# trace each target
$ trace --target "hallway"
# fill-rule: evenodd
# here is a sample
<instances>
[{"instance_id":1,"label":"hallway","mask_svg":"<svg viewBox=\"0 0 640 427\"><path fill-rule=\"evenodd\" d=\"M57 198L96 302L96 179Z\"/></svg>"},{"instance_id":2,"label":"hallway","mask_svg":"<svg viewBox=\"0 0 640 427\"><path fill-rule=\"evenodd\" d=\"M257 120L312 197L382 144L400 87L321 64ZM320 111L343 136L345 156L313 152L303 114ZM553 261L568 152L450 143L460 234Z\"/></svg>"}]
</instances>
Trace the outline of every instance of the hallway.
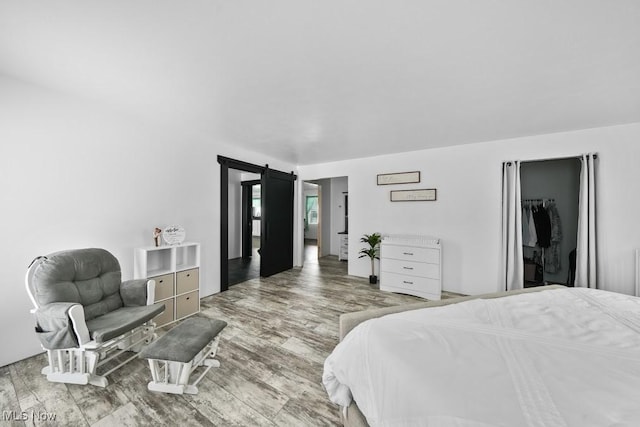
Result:
<instances>
[{"instance_id":1,"label":"hallway","mask_svg":"<svg viewBox=\"0 0 640 427\"><path fill-rule=\"evenodd\" d=\"M260 277L260 255L258 252L260 245L260 236L253 236L252 255L250 258L243 258L241 257L228 260L228 282L230 286L252 279Z\"/></svg>"},{"instance_id":2,"label":"hallway","mask_svg":"<svg viewBox=\"0 0 640 427\"><path fill-rule=\"evenodd\" d=\"M258 252L260 244L260 236L254 236L253 241L252 257L248 259L238 258L228 260L229 276L229 286L230 286L260 277L260 256ZM304 262L305 266L309 264L319 265L317 240L313 239L305 239L304 250Z\"/></svg>"}]
</instances>

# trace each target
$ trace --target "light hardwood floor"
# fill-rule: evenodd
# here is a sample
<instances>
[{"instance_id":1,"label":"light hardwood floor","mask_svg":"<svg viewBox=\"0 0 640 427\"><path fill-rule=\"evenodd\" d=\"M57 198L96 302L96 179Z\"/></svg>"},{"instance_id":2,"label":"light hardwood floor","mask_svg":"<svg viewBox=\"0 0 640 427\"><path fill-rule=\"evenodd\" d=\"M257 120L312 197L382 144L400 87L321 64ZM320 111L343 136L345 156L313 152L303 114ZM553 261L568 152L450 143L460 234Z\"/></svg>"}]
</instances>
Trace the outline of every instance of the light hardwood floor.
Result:
<instances>
[{"instance_id":1,"label":"light hardwood floor","mask_svg":"<svg viewBox=\"0 0 640 427\"><path fill-rule=\"evenodd\" d=\"M318 261L307 262L303 269L298 268L267 278L254 279L231 287L229 291L202 299L200 316L223 319L228 322L227 328L222 331L218 356L222 367L210 371L200 383L198 395L171 395L149 392L146 387L149 380L147 361L137 359L110 376L110 385L105 388L49 383L39 372L46 362L43 354L0 368L0 411L25 412L29 420L10 423L0 420L0 425L129 426L153 425L208 426L322 426L339 425L338 408L329 401L321 383L323 362L338 342L338 316L343 313L419 301L416 297L381 292L365 280L345 275L347 263L338 261L336 257L326 257ZM52 423L37 421L37 414L55 414L57 420Z\"/></svg>"}]
</instances>

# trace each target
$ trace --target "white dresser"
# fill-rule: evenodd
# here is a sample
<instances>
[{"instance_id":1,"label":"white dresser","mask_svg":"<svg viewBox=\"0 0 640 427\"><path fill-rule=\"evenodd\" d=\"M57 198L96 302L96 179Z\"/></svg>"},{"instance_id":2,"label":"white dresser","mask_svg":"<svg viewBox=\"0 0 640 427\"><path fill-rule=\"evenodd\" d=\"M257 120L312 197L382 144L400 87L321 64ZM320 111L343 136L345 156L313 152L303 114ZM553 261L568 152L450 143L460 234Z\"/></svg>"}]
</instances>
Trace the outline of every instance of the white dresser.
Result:
<instances>
[{"instance_id":1,"label":"white dresser","mask_svg":"<svg viewBox=\"0 0 640 427\"><path fill-rule=\"evenodd\" d=\"M428 236L406 235L384 235L380 247L380 290L408 294L432 300L440 300L442 287L441 276L441 246L440 239Z\"/></svg>"}]
</instances>

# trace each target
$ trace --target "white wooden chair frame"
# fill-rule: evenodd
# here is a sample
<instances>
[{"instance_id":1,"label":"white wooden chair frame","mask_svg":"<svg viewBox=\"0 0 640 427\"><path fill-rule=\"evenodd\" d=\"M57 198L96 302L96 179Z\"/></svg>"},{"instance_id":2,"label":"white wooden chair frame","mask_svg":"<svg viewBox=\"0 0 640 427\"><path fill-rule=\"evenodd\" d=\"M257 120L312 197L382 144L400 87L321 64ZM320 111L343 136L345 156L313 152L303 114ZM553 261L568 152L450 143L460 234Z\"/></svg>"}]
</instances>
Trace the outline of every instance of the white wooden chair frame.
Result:
<instances>
[{"instance_id":1,"label":"white wooden chair frame","mask_svg":"<svg viewBox=\"0 0 640 427\"><path fill-rule=\"evenodd\" d=\"M51 350L41 347L47 352L48 364L41 371L49 381L84 385L89 384L104 387L108 385L107 376L138 356L135 354L108 370L99 374L97 369L114 360L124 352L130 350L138 353L142 346L150 343L156 338L155 331L155 323L150 321L109 341L101 343L91 340L89 331L86 325L83 305L77 304L70 308L68 313L71 320L74 332L79 343L79 347ZM25 279L26 289L34 308L29 311L33 314L40 308L31 292L29 284L37 263L33 263L27 271ZM147 304L153 304L155 297L155 281L150 279L147 283Z\"/></svg>"},{"instance_id":2,"label":"white wooden chair frame","mask_svg":"<svg viewBox=\"0 0 640 427\"><path fill-rule=\"evenodd\" d=\"M206 345L194 358L192 361L185 363L167 360L152 359L148 359L150 369L152 376L152 381L148 383L148 390L176 394L197 394L198 390L197 385L211 368L216 367L220 367L220 362L214 359L217 351L219 340L217 335L213 340ZM195 370L202 366L206 366L206 368L193 383L189 384L190 376Z\"/></svg>"}]
</instances>

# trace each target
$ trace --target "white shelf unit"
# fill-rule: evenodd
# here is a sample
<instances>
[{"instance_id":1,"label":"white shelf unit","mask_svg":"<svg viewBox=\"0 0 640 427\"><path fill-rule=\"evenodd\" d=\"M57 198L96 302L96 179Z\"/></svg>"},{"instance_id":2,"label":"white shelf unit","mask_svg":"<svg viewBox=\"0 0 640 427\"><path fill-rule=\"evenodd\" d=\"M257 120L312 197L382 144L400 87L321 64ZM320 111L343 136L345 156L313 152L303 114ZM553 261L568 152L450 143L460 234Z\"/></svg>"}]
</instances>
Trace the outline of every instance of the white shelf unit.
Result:
<instances>
[{"instance_id":1,"label":"white shelf unit","mask_svg":"<svg viewBox=\"0 0 640 427\"><path fill-rule=\"evenodd\" d=\"M380 254L380 290L413 295L432 300L440 300L442 288L441 257L441 244L440 239L427 236L401 235L387 235L382 238Z\"/></svg>"},{"instance_id":2,"label":"white shelf unit","mask_svg":"<svg viewBox=\"0 0 640 427\"><path fill-rule=\"evenodd\" d=\"M338 258L340 261L347 260L348 260L348 234L344 233L339 233L340 245Z\"/></svg>"},{"instance_id":3,"label":"white shelf unit","mask_svg":"<svg viewBox=\"0 0 640 427\"><path fill-rule=\"evenodd\" d=\"M152 279L156 280L155 301L165 303L165 311L154 319L158 326L162 326L200 312L199 296L200 282L200 245L196 243L185 243L178 245L171 245L158 247L152 246L134 249L134 279Z\"/></svg>"}]
</instances>

